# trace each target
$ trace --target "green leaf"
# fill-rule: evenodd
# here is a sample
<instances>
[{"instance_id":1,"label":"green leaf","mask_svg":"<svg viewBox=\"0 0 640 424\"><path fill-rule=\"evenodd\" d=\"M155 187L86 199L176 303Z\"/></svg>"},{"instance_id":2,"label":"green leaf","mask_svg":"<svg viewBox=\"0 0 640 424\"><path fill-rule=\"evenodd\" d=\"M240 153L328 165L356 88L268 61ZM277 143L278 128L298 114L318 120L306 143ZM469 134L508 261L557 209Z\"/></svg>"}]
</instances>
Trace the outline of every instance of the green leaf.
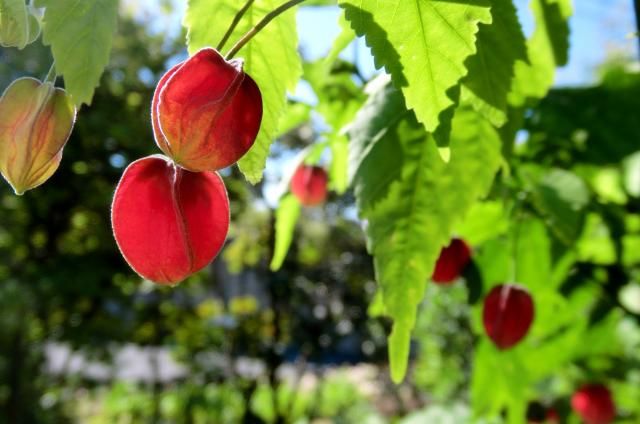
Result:
<instances>
[{"instance_id":1,"label":"green leaf","mask_svg":"<svg viewBox=\"0 0 640 424\"><path fill-rule=\"evenodd\" d=\"M538 219L527 218L518 220L512 224L514 227L512 236L514 239L515 282L524 285L532 292L539 294L549 290L554 290L550 284L551 276L551 243L544 224Z\"/></svg>"},{"instance_id":2,"label":"green leaf","mask_svg":"<svg viewBox=\"0 0 640 424\"><path fill-rule=\"evenodd\" d=\"M286 107L284 112L279 121L278 132L278 136L283 135L297 128L308 121L310 120L311 106L300 102L289 102Z\"/></svg>"},{"instance_id":3,"label":"green leaf","mask_svg":"<svg viewBox=\"0 0 640 424\"><path fill-rule=\"evenodd\" d=\"M332 64L337 60L340 53L345 50L347 46L353 42L356 37L356 35L350 27L343 14L341 14L338 21L341 31L338 35L334 41L331 49L323 61L330 66Z\"/></svg>"},{"instance_id":4,"label":"green leaf","mask_svg":"<svg viewBox=\"0 0 640 424\"><path fill-rule=\"evenodd\" d=\"M348 186L348 140L343 131L344 127L351 122L366 99L361 87L353 82L354 70L353 64L337 59L329 60L330 56L321 60L304 64L304 77L312 87L318 99L315 109L323 118L329 128L323 135L328 141L332 159L329 169L330 182L333 189L339 194L344 193ZM347 27L347 31L352 32Z\"/></svg>"},{"instance_id":5,"label":"green leaf","mask_svg":"<svg viewBox=\"0 0 640 424\"><path fill-rule=\"evenodd\" d=\"M343 135L336 135L330 140L329 144L332 158L329 170L330 182L333 190L342 195L348 187L348 138Z\"/></svg>"},{"instance_id":6,"label":"green leaf","mask_svg":"<svg viewBox=\"0 0 640 424\"><path fill-rule=\"evenodd\" d=\"M94 91L99 84L101 76L109 61L113 35L116 27L118 4L118 0L39 0L39 7L46 7L43 22L43 44L51 46L57 73L64 77L66 90L72 97L76 105L91 104Z\"/></svg>"},{"instance_id":7,"label":"green leaf","mask_svg":"<svg viewBox=\"0 0 640 424\"><path fill-rule=\"evenodd\" d=\"M455 229L456 234L471 245L479 245L506 232L509 226L509 222L502 202L496 201L487 201L485 202L476 202L469 211L467 215Z\"/></svg>"},{"instance_id":8,"label":"green leaf","mask_svg":"<svg viewBox=\"0 0 640 424\"><path fill-rule=\"evenodd\" d=\"M533 199L535 207L546 219L549 226L560 240L566 244L572 245L581 233L584 224L586 208L590 200L590 194L584 181L572 172L556 168L548 171L542 176L533 189Z\"/></svg>"},{"instance_id":9,"label":"green leaf","mask_svg":"<svg viewBox=\"0 0 640 424\"><path fill-rule=\"evenodd\" d=\"M16 47L21 50L36 39L39 34L40 28L37 19L30 13L24 0L0 0L0 46L7 47Z\"/></svg>"},{"instance_id":10,"label":"green leaf","mask_svg":"<svg viewBox=\"0 0 640 424\"><path fill-rule=\"evenodd\" d=\"M305 62L304 67L304 77L311 86L318 99L318 103L315 109L324 119L331 128L330 134L338 134L344 126L351 122L366 99L361 87L355 84L353 80L353 65L343 61L329 62L323 59L313 62Z\"/></svg>"},{"instance_id":11,"label":"green leaf","mask_svg":"<svg viewBox=\"0 0 640 424\"><path fill-rule=\"evenodd\" d=\"M516 10L511 0L493 0L492 13L493 21L491 25L480 25L480 29L477 35L477 53L467 59L465 63L469 74L463 79L462 100L470 103L476 110L487 118L496 126L501 126L506 122L507 96L510 89L516 60L527 61L527 53L524 35L518 19Z\"/></svg>"},{"instance_id":12,"label":"green leaf","mask_svg":"<svg viewBox=\"0 0 640 424\"><path fill-rule=\"evenodd\" d=\"M568 19L572 13L571 6L571 0L531 0L531 9L537 25L532 36L527 42L529 63L520 60L516 62L515 71L511 92L509 96L509 103L514 106L522 106L530 99L538 99L544 97L553 84L555 68L566 64L569 44L569 32Z\"/></svg>"},{"instance_id":13,"label":"green leaf","mask_svg":"<svg viewBox=\"0 0 640 424\"><path fill-rule=\"evenodd\" d=\"M379 141L386 137L393 137L393 133L399 123L410 118L413 114L404 108L404 102L403 98L392 85L387 83L386 77L379 77L367 87L372 92L369 100L365 103L348 130L351 140L349 147L349 161L348 172L350 184L354 185L358 209L362 211L370 209L378 200L386 194L387 180L397 174L402 165L402 155L391 155L379 148L374 149ZM383 172L378 172L377 168L391 170L394 175L389 175ZM367 184L355 184L356 174L361 182L366 180ZM362 165L366 159L367 166Z\"/></svg>"},{"instance_id":14,"label":"green leaf","mask_svg":"<svg viewBox=\"0 0 640 424\"><path fill-rule=\"evenodd\" d=\"M426 282L431 275L441 248L449 241L452 228L466 213L478 198L486 195L492 184L494 176L501 162L499 137L490 123L468 108L460 108L453 119L451 142L451 161L447 164L441 159L433 136L426 132L413 113L407 111L400 92L388 84L374 92L357 117L350 131L352 149L350 159L355 168L353 179L360 217L368 222L366 231L369 252L374 256L376 276L381 288L386 310L394 322L389 344L392 377L397 383L404 377L408 359L410 334L415 322L417 305L421 302Z\"/></svg>"},{"instance_id":15,"label":"green leaf","mask_svg":"<svg viewBox=\"0 0 640 424\"><path fill-rule=\"evenodd\" d=\"M295 7L274 19L247 44L239 52L237 57L244 58L244 70L255 80L261 91L263 103L263 115L261 127L256 142L252 148L239 162L240 169L248 180L254 184L260 181L271 144L278 135L279 120L286 108L286 92L294 90L302 72L300 57L297 51L298 43L295 16ZM244 2L233 0L189 0L188 7L184 23L188 30L188 49L192 53L206 46L216 45L221 39ZM280 0L256 0L248 10L230 37L227 49L269 12L282 4Z\"/></svg>"},{"instance_id":16,"label":"green leaf","mask_svg":"<svg viewBox=\"0 0 640 424\"><path fill-rule=\"evenodd\" d=\"M475 37L479 23L491 23L490 3L486 0L459 0L455 1L433 0L391 0L383 2L368 0L339 0L340 6L345 9L346 17L358 36L364 36L373 53L377 68L384 67L391 74L394 85L403 90L407 108L415 110L418 121L423 123L428 131L435 131L440 122L439 115L456 103L449 90L455 87L467 73L464 63L467 58L476 52Z\"/></svg>"},{"instance_id":17,"label":"green leaf","mask_svg":"<svg viewBox=\"0 0 640 424\"><path fill-rule=\"evenodd\" d=\"M271 271L277 271L282 265L292 242L294 230L301 211L301 205L294 195L289 194L281 199L275 214L275 241L274 252L270 266Z\"/></svg>"}]
</instances>

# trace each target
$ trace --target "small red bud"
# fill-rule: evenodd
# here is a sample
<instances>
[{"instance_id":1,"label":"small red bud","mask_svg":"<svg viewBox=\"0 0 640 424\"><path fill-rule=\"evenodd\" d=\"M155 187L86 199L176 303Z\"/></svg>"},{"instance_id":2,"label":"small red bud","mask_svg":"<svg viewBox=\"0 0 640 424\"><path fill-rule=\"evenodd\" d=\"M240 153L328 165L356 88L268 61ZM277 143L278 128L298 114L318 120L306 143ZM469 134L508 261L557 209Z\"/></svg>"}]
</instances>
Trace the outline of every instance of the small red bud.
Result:
<instances>
[{"instance_id":1,"label":"small red bud","mask_svg":"<svg viewBox=\"0 0 640 424\"><path fill-rule=\"evenodd\" d=\"M43 83L33 78L20 78L12 83L5 91L0 100L0 172L13 188L16 194L21 194L42 184L57 170L62 157L62 151L71 133L75 121L76 111L75 107L63 89L56 88L49 82Z\"/></svg>"},{"instance_id":2,"label":"small red bud","mask_svg":"<svg viewBox=\"0 0 640 424\"><path fill-rule=\"evenodd\" d=\"M437 261L432 278L433 282L439 284L447 284L456 280L461 274L471 257L471 249L464 240L454 238L449 245L443 248Z\"/></svg>"},{"instance_id":3,"label":"small red bud","mask_svg":"<svg viewBox=\"0 0 640 424\"><path fill-rule=\"evenodd\" d=\"M303 164L296 169L291 181L291 191L299 200L304 206L315 206L324 202L327 196L327 188L328 176L325 170L318 166L309 166Z\"/></svg>"},{"instance_id":4,"label":"small red bud","mask_svg":"<svg viewBox=\"0 0 640 424\"><path fill-rule=\"evenodd\" d=\"M583 419L586 424L608 424L614 421L615 415L615 406L610 392L607 387L601 384L590 384L582 386L571 398L571 405L575 412Z\"/></svg>"},{"instance_id":5,"label":"small red bud","mask_svg":"<svg viewBox=\"0 0 640 424\"><path fill-rule=\"evenodd\" d=\"M252 78L243 71L243 63L241 59L226 60L214 49L206 48L199 51L193 56L170 69L161 79L156 88L152 103L152 123L156 142L162 151L183 167L192 171L208 171L222 169L235 163L249 150L254 143L258 133L262 117L262 100L260 90Z\"/></svg>"},{"instance_id":6,"label":"small red bud","mask_svg":"<svg viewBox=\"0 0 640 424\"><path fill-rule=\"evenodd\" d=\"M511 284L506 284L494 287L485 298L483 308L483 322L486 333L498 348L503 349L507 349L512 347L518 343L527 333L532 323L534 316L534 306L532 298L525 288Z\"/></svg>"},{"instance_id":7,"label":"small red bud","mask_svg":"<svg viewBox=\"0 0 640 424\"><path fill-rule=\"evenodd\" d=\"M547 409L546 418L546 422L549 424L555 424L560 423L560 417L557 411L552 407L551 407Z\"/></svg>"},{"instance_id":8,"label":"small red bud","mask_svg":"<svg viewBox=\"0 0 640 424\"><path fill-rule=\"evenodd\" d=\"M116 241L126 261L141 276L160 284L173 284L200 270L212 261L220 250L225 240L229 225L229 203L225 186L218 174L212 171L196 173L182 169L164 156L154 155L133 162L126 169L115 192L112 207L112 225Z\"/></svg>"}]
</instances>

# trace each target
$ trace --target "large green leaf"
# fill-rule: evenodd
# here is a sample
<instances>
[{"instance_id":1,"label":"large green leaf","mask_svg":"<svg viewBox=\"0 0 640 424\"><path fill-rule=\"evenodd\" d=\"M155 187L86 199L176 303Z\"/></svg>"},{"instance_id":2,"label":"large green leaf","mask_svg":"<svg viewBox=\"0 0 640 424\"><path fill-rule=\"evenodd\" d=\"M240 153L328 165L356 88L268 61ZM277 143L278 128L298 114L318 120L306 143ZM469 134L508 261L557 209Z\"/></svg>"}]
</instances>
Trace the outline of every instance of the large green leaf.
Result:
<instances>
[{"instance_id":1,"label":"large green leaf","mask_svg":"<svg viewBox=\"0 0 640 424\"><path fill-rule=\"evenodd\" d=\"M555 67L565 65L568 59L569 33L568 19L572 13L571 0L531 0L531 8L536 24L534 33L527 43L529 63L521 60L516 62L515 71L512 87L512 91L509 96L509 103L515 106L522 106L530 99L538 99L544 97L554 81Z\"/></svg>"},{"instance_id":2,"label":"large green leaf","mask_svg":"<svg viewBox=\"0 0 640 424\"><path fill-rule=\"evenodd\" d=\"M91 103L94 91L99 84L100 78L109 60L113 35L116 26L118 6L118 0L39 0L39 7L46 7L43 23L43 43L51 46L57 73L64 77L66 90L70 93L76 105L87 104Z\"/></svg>"},{"instance_id":3,"label":"large green leaf","mask_svg":"<svg viewBox=\"0 0 640 424\"><path fill-rule=\"evenodd\" d=\"M375 91L357 118L350 131L352 150L350 158L355 170L353 180L360 216L367 221L368 248L374 257L376 276L381 288L386 311L395 322L389 342L392 377L397 382L404 377L408 360L410 335L415 323L417 305L421 302L426 283L432 272L440 250L449 240L452 227L462 218L478 198L487 194L501 161L499 136L490 124L469 108L460 108L453 119L451 142L451 162L445 163L441 158L432 135L426 132L413 113L405 111L401 92L387 84Z\"/></svg>"},{"instance_id":4,"label":"large green leaf","mask_svg":"<svg viewBox=\"0 0 640 424\"><path fill-rule=\"evenodd\" d=\"M270 265L270 269L274 271L278 270L282 265L286 256L293 239L293 235L301 209L301 204L294 195L290 194L280 199L275 215L275 244L273 256Z\"/></svg>"},{"instance_id":5,"label":"large green leaf","mask_svg":"<svg viewBox=\"0 0 640 424\"><path fill-rule=\"evenodd\" d=\"M278 134L279 120L286 106L286 92L294 90L302 72L300 57L297 51L298 46L294 8L275 18L247 44L236 55L244 59L244 69L257 83L261 91L263 103L263 118L259 134L253 147L239 162L240 169L248 180L253 183L260 182L271 144ZM238 11L245 3L234 0L190 0L184 22L188 30L188 49L192 53L206 46L217 46ZM230 37L227 49L269 12L281 4L280 0L256 0L248 10Z\"/></svg>"},{"instance_id":6,"label":"large green leaf","mask_svg":"<svg viewBox=\"0 0 640 424\"><path fill-rule=\"evenodd\" d=\"M365 36L367 44L371 47L377 68L384 67L391 74L394 85L403 90L407 108L414 110L418 120L424 124L428 131L434 131L439 126L441 113L455 105L456 99L451 91L467 73L464 63L465 59L476 52L475 37L479 23L491 23L490 4L489 0L391 0L383 2L371 0L340 0L339 4L346 11L346 18L359 36Z\"/></svg>"},{"instance_id":7,"label":"large green leaf","mask_svg":"<svg viewBox=\"0 0 640 424\"><path fill-rule=\"evenodd\" d=\"M503 125L507 118L507 95L510 89L516 60L527 61L527 54L524 34L518 20L516 10L511 0L493 0L492 12L493 20L491 25L480 25L480 29L477 35L477 53L467 59L466 63L469 73L463 80L462 99L469 102L475 109L497 126Z\"/></svg>"}]
</instances>

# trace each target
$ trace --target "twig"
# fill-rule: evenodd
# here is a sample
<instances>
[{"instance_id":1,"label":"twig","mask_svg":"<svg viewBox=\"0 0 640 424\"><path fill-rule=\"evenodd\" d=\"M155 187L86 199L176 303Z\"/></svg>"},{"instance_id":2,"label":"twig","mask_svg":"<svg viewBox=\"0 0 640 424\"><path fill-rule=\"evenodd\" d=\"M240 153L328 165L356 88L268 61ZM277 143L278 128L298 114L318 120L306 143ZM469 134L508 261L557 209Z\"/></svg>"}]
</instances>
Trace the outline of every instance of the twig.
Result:
<instances>
[{"instance_id":1,"label":"twig","mask_svg":"<svg viewBox=\"0 0 640 424\"><path fill-rule=\"evenodd\" d=\"M306 0L290 0L270 12L241 38L230 50L226 55L226 59L229 60L233 58L244 46L272 20L289 9L301 3Z\"/></svg>"},{"instance_id":2,"label":"twig","mask_svg":"<svg viewBox=\"0 0 640 424\"><path fill-rule=\"evenodd\" d=\"M244 15L254 2L254 0L248 0L242 8L238 11L233 20L230 26L219 43L216 48L219 51L221 51L231 35Z\"/></svg>"}]
</instances>

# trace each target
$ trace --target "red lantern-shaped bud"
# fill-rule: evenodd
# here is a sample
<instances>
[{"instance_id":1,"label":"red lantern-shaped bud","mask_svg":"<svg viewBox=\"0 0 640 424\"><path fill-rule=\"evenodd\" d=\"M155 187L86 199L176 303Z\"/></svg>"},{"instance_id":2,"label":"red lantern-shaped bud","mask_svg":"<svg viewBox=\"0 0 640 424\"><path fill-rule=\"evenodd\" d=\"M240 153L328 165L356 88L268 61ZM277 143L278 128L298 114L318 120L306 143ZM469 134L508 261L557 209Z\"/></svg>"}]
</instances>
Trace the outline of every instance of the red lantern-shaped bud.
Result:
<instances>
[{"instance_id":1,"label":"red lantern-shaped bud","mask_svg":"<svg viewBox=\"0 0 640 424\"><path fill-rule=\"evenodd\" d=\"M116 241L126 261L141 276L160 284L175 284L209 264L219 252L225 240L229 225L229 204L226 189L222 180L216 172L194 173L181 168L164 156L156 155L135 161L126 169L115 192L112 207L112 225Z\"/></svg>"},{"instance_id":2,"label":"red lantern-shaped bud","mask_svg":"<svg viewBox=\"0 0 640 424\"><path fill-rule=\"evenodd\" d=\"M440 284L449 284L456 280L461 274L471 257L471 249L464 240L454 238L449 245L443 248L437 261L432 278L433 282Z\"/></svg>"},{"instance_id":3,"label":"red lantern-shaped bud","mask_svg":"<svg viewBox=\"0 0 640 424\"><path fill-rule=\"evenodd\" d=\"M615 405L610 392L607 387L601 384L590 384L582 386L572 397L571 402L572 407L577 414L583 419L586 424L608 424L613 422L615 417Z\"/></svg>"},{"instance_id":4,"label":"red lantern-shaped bud","mask_svg":"<svg viewBox=\"0 0 640 424\"><path fill-rule=\"evenodd\" d=\"M315 206L324 202L327 196L327 190L328 176L325 170L318 166L309 166L303 164L296 169L291 181L291 191L304 206Z\"/></svg>"},{"instance_id":5,"label":"red lantern-shaped bud","mask_svg":"<svg viewBox=\"0 0 640 424\"><path fill-rule=\"evenodd\" d=\"M152 122L156 143L165 154L169 156L178 164L191 171L217 170L234 164L251 148L257 136L262 118L262 100L260 90L254 81L243 70L243 62L239 58L227 62L215 49L207 48L199 51L192 57L170 69L161 79L156 88L152 103Z\"/></svg>"},{"instance_id":6,"label":"red lantern-shaped bud","mask_svg":"<svg viewBox=\"0 0 640 424\"><path fill-rule=\"evenodd\" d=\"M12 83L6 90L0 99L0 172L13 188L16 194L21 194L44 183L57 169L62 157L62 150L70 135L75 121L76 109L65 91L48 82L42 83L34 78L20 78Z\"/></svg>"},{"instance_id":7,"label":"red lantern-shaped bud","mask_svg":"<svg viewBox=\"0 0 640 424\"><path fill-rule=\"evenodd\" d=\"M534 316L534 305L531 297L527 290L519 286L511 284L506 284L494 287L485 298L483 308L483 322L486 333L498 348L503 349L507 349L517 344L527 333L532 323Z\"/></svg>"}]
</instances>

